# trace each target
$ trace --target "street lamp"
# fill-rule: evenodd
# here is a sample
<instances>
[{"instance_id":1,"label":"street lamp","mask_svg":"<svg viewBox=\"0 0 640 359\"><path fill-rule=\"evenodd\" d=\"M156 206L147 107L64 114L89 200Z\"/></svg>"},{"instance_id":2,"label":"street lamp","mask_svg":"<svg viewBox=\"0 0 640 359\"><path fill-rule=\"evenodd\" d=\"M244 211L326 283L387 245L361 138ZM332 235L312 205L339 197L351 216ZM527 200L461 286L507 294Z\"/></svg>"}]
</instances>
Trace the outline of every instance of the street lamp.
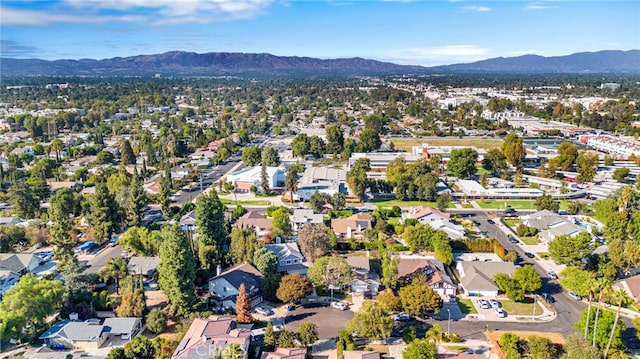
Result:
<instances>
[{"instance_id":1,"label":"street lamp","mask_svg":"<svg viewBox=\"0 0 640 359\"><path fill-rule=\"evenodd\" d=\"M448 313L448 327L447 330L449 338L451 334L450 333L450 328L451 316L450 309L448 308L446 309Z\"/></svg>"},{"instance_id":2,"label":"street lamp","mask_svg":"<svg viewBox=\"0 0 640 359\"><path fill-rule=\"evenodd\" d=\"M535 317L536 306L537 298L535 294L533 294L534 303L533 304L533 310L532 317Z\"/></svg>"}]
</instances>

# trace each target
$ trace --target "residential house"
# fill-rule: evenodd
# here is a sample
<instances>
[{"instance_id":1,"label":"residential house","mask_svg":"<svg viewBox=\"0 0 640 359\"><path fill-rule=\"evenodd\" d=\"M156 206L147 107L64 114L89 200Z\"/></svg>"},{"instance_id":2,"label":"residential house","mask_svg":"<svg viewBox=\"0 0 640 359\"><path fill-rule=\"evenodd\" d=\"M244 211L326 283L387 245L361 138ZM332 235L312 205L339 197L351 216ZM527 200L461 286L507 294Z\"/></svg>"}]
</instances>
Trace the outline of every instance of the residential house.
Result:
<instances>
[{"instance_id":1,"label":"residential house","mask_svg":"<svg viewBox=\"0 0 640 359\"><path fill-rule=\"evenodd\" d=\"M313 224L317 224L324 223L324 218L322 214L317 214L311 209L295 209L293 213L290 217L290 222L294 231L298 231L304 227L307 223Z\"/></svg>"},{"instance_id":2,"label":"residential house","mask_svg":"<svg viewBox=\"0 0 640 359\"><path fill-rule=\"evenodd\" d=\"M375 297L382 286L379 275L371 271L370 260L369 256L350 256L346 258L347 263L350 265L353 277L352 281L346 285L352 290L350 291L356 293L362 293L366 296Z\"/></svg>"},{"instance_id":3,"label":"residential house","mask_svg":"<svg viewBox=\"0 0 640 359\"><path fill-rule=\"evenodd\" d=\"M17 225L23 222L23 221L21 218L17 217L0 217L0 226L4 226Z\"/></svg>"},{"instance_id":4,"label":"residential house","mask_svg":"<svg viewBox=\"0 0 640 359\"><path fill-rule=\"evenodd\" d=\"M266 218L261 214L257 212L253 211L249 211L235 221L234 227L241 228L253 228L255 231L258 239L262 239L265 235L270 235L273 229L273 224L271 218Z\"/></svg>"},{"instance_id":5,"label":"residential house","mask_svg":"<svg viewBox=\"0 0 640 359\"><path fill-rule=\"evenodd\" d=\"M293 242L287 242L289 243L271 244L265 245L264 247L275 254L278 259L278 272L287 274L298 273L302 275L306 274L308 267L305 262L305 259L299 248L298 244Z\"/></svg>"},{"instance_id":6,"label":"residential house","mask_svg":"<svg viewBox=\"0 0 640 359\"><path fill-rule=\"evenodd\" d=\"M170 170L172 179L179 179L184 178L190 175L193 171L191 168L176 166Z\"/></svg>"},{"instance_id":7,"label":"residential house","mask_svg":"<svg viewBox=\"0 0 640 359\"><path fill-rule=\"evenodd\" d=\"M27 351L23 354L24 358L29 359L95 359L105 359L104 355L100 356L95 356L89 355L83 351L74 352L70 351L64 351L52 349L46 346L41 346L31 351Z\"/></svg>"},{"instance_id":8,"label":"residential house","mask_svg":"<svg viewBox=\"0 0 640 359\"><path fill-rule=\"evenodd\" d=\"M460 277L460 281L465 293L470 296L484 296L497 297L499 290L493 279L496 273L504 273L510 275L515 274L515 267L512 262L474 261L463 261L457 263L456 268Z\"/></svg>"},{"instance_id":9,"label":"residential house","mask_svg":"<svg viewBox=\"0 0 640 359\"><path fill-rule=\"evenodd\" d=\"M152 278L160 262L160 257L142 256L134 256L129 259L127 266L128 271L133 275L141 275L148 278Z\"/></svg>"},{"instance_id":10,"label":"residential house","mask_svg":"<svg viewBox=\"0 0 640 359\"><path fill-rule=\"evenodd\" d=\"M238 344L244 353L243 358L248 358L249 347L251 339L251 331L243 328L238 328L235 318L220 316L212 316L206 319L195 318L192 323L172 355L171 359L208 359L219 354L232 343Z\"/></svg>"},{"instance_id":11,"label":"residential house","mask_svg":"<svg viewBox=\"0 0 640 359\"><path fill-rule=\"evenodd\" d=\"M310 198L316 191L330 195L338 192L348 194L348 188L346 182L346 170L338 168L318 167L307 167L304 172L299 182L297 189L297 195L300 201L308 201Z\"/></svg>"},{"instance_id":12,"label":"residential house","mask_svg":"<svg viewBox=\"0 0 640 359\"><path fill-rule=\"evenodd\" d=\"M529 215L522 223L525 225L539 230L539 238L543 241L547 243L555 239L555 237L563 235L577 236L580 232L587 232L586 229L548 210L542 210Z\"/></svg>"},{"instance_id":13,"label":"residential house","mask_svg":"<svg viewBox=\"0 0 640 359\"><path fill-rule=\"evenodd\" d=\"M246 167L228 175L227 174L226 181L234 183L236 192L249 192L254 185L258 191L262 191L262 166L256 166L252 167ZM267 167L266 169L269 186L269 189L282 188L284 185L286 171L284 167Z\"/></svg>"},{"instance_id":14,"label":"residential house","mask_svg":"<svg viewBox=\"0 0 640 359\"><path fill-rule=\"evenodd\" d=\"M142 328L142 322L141 318L131 317L116 317L112 318L105 318L103 325L108 331L110 337L118 337L123 340L130 340L141 332Z\"/></svg>"},{"instance_id":15,"label":"residential house","mask_svg":"<svg viewBox=\"0 0 640 359\"><path fill-rule=\"evenodd\" d=\"M41 261L39 257L34 254L3 253L0 253L0 270L7 270L12 271L20 275L23 275L27 273L32 272L38 267Z\"/></svg>"},{"instance_id":16,"label":"residential house","mask_svg":"<svg viewBox=\"0 0 640 359\"><path fill-rule=\"evenodd\" d=\"M452 221L449 213L442 212L436 209L427 207L416 207L409 210L409 211L402 214L402 220L403 222L408 219L414 219L423 224L427 224L433 228L444 231L451 239L460 239L465 237L465 231L463 226Z\"/></svg>"},{"instance_id":17,"label":"residential house","mask_svg":"<svg viewBox=\"0 0 640 359\"><path fill-rule=\"evenodd\" d=\"M457 286L447 272L444 265L441 261L435 259L422 257L410 256L412 257L401 257L398 262L398 281L407 283L411 281L413 277L420 273L426 275L428 281L427 284L439 294L445 298L451 295L455 296L457 293Z\"/></svg>"},{"instance_id":18,"label":"residential house","mask_svg":"<svg viewBox=\"0 0 640 359\"><path fill-rule=\"evenodd\" d=\"M331 220L331 227L338 238L350 239L353 238L359 238L363 236L365 231L366 230L371 228L371 215L367 213L358 213L346 218L336 218Z\"/></svg>"},{"instance_id":19,"label":"residential house","mask_svg":"<svg viewBox=\"0 0 640 359\"><path fill-rule=\"evenodd\" d=\"M228 268L228 269L209 279L209 292L212 299L218 306L226 308L235 308L236 304L236 299L239 292L240 285L244 284L250 297L252 308L263 302L260 287L265 278L263 274L250 264L244 263Z\"/></svg>"},{"instance_id":20,"label":"residential house","mask_svg":"<svg viewBox=\"0 0 640 359\"><path fill-rule=\"evenodd\" d=\"M74 191L82 185L80 182L70 181L46 181L49 186L52 195L61 189L66 188L70 189Z\"/></svg>"},{"instance_id":21,"label":"residential house","mask_svg":"<svg viewBox=\"0 0 640 359\"><path fill-rule=\"evenodd\" d=\"M306 359L306 352L307 352L306 348L278 348L273 352L263 352L260 359Z\"/></svg>"},{"instance_id":22,"label":"residential house","mask_svg":"<svg viewBox=\"0 0 640 359\"><path fill-rule=\"evenodd\" d=\"M620 280L614 283L612 287L615 289L621 289L625 291L631 299L632 298L636 303L640 303L640 274L639 274Z\"/></svg>"},{"instance_id":23,"label":"residential house","mask_svg":"<svg viewBox=\"0 0 640 359\"><path fill-rule=\"evenodd\" d=\"M64 320L56 323L39 337L49 347L55 349L98 349L108 340L108 332L103 325L96 323Z\"/></svg>"},{"instance_id":24,"label":"residential house","mask_svg":"<svg viewBox=\"0 0 640 359\"><path fill-rule=\"evenodd\" d=\"M20 279L20 275L13 271L4 269L0 269L0 300L3 294L8 290Z\"/></svg>"},{"instance_id":25,"label":"residential house","mask_svg":"<svg viewBox=\"0 0 640 359\"><path fill-rule=\"evenodd\" d=\"M196 225L196 217L195 210L193 210L185 214L180 218L179 223L183 231L195 231Z\"/></svg>"}]
</instances>

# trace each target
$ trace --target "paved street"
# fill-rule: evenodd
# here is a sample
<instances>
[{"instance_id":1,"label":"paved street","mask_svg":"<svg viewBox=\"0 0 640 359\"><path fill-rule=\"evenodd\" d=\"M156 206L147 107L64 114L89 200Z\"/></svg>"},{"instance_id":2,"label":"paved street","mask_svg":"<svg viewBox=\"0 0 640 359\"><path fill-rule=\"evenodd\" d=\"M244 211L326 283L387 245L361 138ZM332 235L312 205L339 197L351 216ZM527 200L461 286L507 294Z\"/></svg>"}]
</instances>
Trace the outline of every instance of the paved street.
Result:
<instances>
[{"instance_id":1,"label":"paved street","mask_svg":"<svg viewBox=\"0 0 640 359\"><path fill-rule=\"evenodd\" d=\"M299 326L302 322L309 321L315 323L318 327L318 335L320 339L327 339L337 337L340 331L345 328L348 321L353 318L354 314L351 310L340 311L329 306L329 303L310 303L299 306L286 316L286 328L290 330L296 331Z\"/></svg>"},{"instance_id":2,"label":"paved street","mask_svg":"<svg viewBox=\"0 0 640 359\"><path fill-rule=\"evenodd\" d=\"M99 270L105 266L108 259L120 256L122 252L122 248L118 246L112 247L107 246L94 253L83 255L79 255L78 257L81 263L85 263L87 267L84 273L89 274L97 273Z\"/></svg>"},{"instance_id":3,"label":"paved street","mask_svg":"<svg viewBox=\"0 0 640 359\"><path fill-rule=\"evenodd\" d=\"M190 188L181 190L173 196L172 205L182 206L186 202L194 200L203 191L209 188L217 181L224 176L235 166L241 162L240 156L234 155L225 164L219 165L209 169L205 169L201 170L202 182L202 187L198 180L190 184Z\"/></svg>"}]
</instances>

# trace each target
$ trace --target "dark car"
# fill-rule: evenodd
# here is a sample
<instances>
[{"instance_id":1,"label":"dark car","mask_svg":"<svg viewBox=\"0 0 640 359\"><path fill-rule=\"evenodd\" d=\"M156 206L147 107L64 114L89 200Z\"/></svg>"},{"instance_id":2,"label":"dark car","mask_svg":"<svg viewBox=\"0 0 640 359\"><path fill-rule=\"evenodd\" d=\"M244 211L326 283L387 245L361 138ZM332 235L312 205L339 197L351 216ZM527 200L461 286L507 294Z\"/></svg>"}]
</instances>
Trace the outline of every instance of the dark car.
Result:
<instances>
[{"instance_id":1,"label":"dark car","mask_svg":"<svg viewBox=\"0 0 640 359\"><path fill-rule=\"evenodd\" d=\"M553 303L555 302L555 298L548 293L541 293L541 295L547 303Z\"/></svg>"},{"instance_id":2,"label":"dark car","mask_svg":"<svg viewBox=\"0 0 640 359\"><path fill-rule=\"evenodd\" d=\"M535 258L535 255L533 253L529 252L525 252L524 254L529 258Z\"/></svg>"},{"instance_id":3,"label":"dark car","mask_svg":"<svg viewBox=\"0 0 640 359\"><path fill-rule=\"evenodd\" d=\"M495 223L492 219L488 219L487 222L490 224L495 224Z\"/></svg>"},{"instance_id":4,"label":"dark car","mask_svg":"<svg viewBox=\"0 0 640 359\"><path fill-rule=\"evenodd\" d=\"M510 235L509 234L509 238L508 238L511 243L516 244L520 242L514 237Z\"/></svg>"}]
</instances>

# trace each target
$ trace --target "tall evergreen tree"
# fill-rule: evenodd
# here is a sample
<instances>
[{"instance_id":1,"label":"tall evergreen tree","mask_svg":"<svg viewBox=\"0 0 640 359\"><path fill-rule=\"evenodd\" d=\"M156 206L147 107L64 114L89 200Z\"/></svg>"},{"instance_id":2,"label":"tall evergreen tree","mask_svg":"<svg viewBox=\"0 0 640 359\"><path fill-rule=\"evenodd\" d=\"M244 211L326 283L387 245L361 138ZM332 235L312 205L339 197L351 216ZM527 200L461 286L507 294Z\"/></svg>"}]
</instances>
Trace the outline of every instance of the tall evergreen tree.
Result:
<instances>
[{"instance_id":1,"label":"tall evergreen tree","mask_svg":"<svg viewBox=\"0 0 640 359\"><path fill-rule=\"evenodd\" d=\"M170 207L171 201L170 197L171 193L171 183L170 172L169 176L165 175L161 177L159 181L160 183L160 190L158 194L158 201L161 208L162 213L165 220L170 220L172 215L171 209Z\"/></svg>"},{"instance_id":2,"label":"tall evergreen tree","mask_svg":"<svg viewBox=\"0 0 640 359\"><path fill-rule=\"evenodd\" d=\"M208 193L200 195L196 201L196 228L198 248L198 258L202 267L207 269L214 267L214 264L220 264L229 248L229 243L228 226L224 214L225 209L215 190L212 187Z\"/></svg>"},{"instance_id":3,"label":"tall evergreen tree","mask_svg":"<svg viewBox=\"0 0 640 359\"><path fill-rule=\"evenodd\" d=\"M89 198L90 210L87 216L96 240L99 242L109 239L113 233L119 229L121 221L121 209L119 204L116 200L114 195L109 191L104 180L99 180L96 185L96 192Z\"/></svg>"},{"instance_id":4,"label":"tall evergreen tree","mask_svg":"<svg viewBox=\"0 0 640 359\"><path fill-rule=\"evenodd\" d=\"M242 283L239 288L239 292L236 301L236 307L237 319L236 317L238 323L247 324L252 323L253 319L251 313L251 301L245 285L246 284Z\"/></svg>"},{"instance_id":5,"label":"tall evergreen tree","mask_svg":"<svg viewBox=\"0 0 640 359\"><path fill-rule=\"evenodd\" d=\"M65 198L57 195L50 200L49 219L50 225L48 226L50 238L49 243L57 248L54 253L56 259L60 260L62 256L72 254L72 249L77 241L70 236L71 225L69 216L69 212L65 210L65 205L68 205L60 200Z\"/></svg>"},{"instance_id":6,"label":"tall evergreen tree","mask_svg":"<svg viewBox=\"0 0 640 359\"><path fill-rule=\"evenodd\" d=\"M261 186L263 194L269 194L270 190L270 186L269 184L267 172L267 168L265 164L265 162L263 162L261 168Z\"/></svg>"},{"instance_id":7,"label":"tall evergreen tree","mask_svg":"<svg viewBox=\"0 0 640 359\"><path fill-rule=\"evenodd\" d=\"M138 174L137 169L135 169L133 178L130 186L129 197L126 210L127 219L127 223L129 227L140 226L143 218L144 211L147 205L147 200L142 183L142 179Z\"/></svg>"},{"instance_id":8,"label":"tall evergreen tree","mask_svg":"<svg viewBox=\"0 0 640 359\"><path fill-rule=\"evenodd\" d=\"M195 289L195 275L196 271L195 260L189 244L185 234L178 225L168 225L163 228L162 233L163 241L159 250L159 254L161 261L158 267L158 285L168 297L171 311L175 314L184 314L188 312L195 299L194 293Z\"/></svg>"},{"instance_id":9,"label":"tall evergreen tree","mask_svg":"<svg viewBox=\"0 0 640 359\"><path fill-rule=\"evenodd\" d=\"M128 140L125 140L121 141L120 149L121 155L121 163L125 165L135 164L136 162L136 157L131 146L131 144Z\"/></svg>"}]
</instances>

